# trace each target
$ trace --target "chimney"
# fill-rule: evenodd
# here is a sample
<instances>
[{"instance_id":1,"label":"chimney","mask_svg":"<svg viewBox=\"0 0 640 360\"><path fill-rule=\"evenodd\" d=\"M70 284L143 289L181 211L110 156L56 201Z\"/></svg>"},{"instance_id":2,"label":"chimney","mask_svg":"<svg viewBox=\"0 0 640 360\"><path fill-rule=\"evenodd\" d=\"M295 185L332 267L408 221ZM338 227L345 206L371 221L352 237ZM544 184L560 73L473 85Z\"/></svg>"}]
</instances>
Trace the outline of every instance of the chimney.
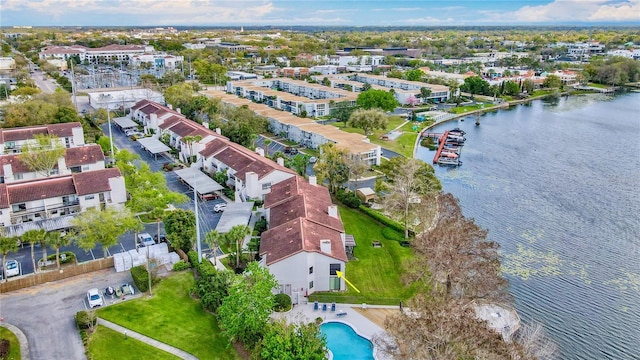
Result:
<instances>
[{"instance_id":1,"label":"chimney","mask_svg":"<svg viewBox=\"0 0 640 360\"><path fill-rule=\"evenodd\" d=\"M181 109L180 108L176 108L176 112L179 112L177 113L181 114Z\"/></svg>"},{"instance_id":2,"label":"chimney","mask_svg":"<svg viewBox=\"0 0 640 360\"><path fill-rule=\"evenodd\" d=\"M310 185L312 185L316 186L317 184L317 180L316 176L309 176L308 181Z\"/></svg>"},{"instance_id":3,"label":"chimney","mask_svg":"<svg viewBox=\"0 0 640 360\"><path fill-rule=\"evenodd\" d=\"M202 126L206 128L207 129L209 129L209 124L208 122L204 122L203 120L202 125Z\"/></svg>"},{"instance_id":4,"label":"chimney","mask_svg":"<svg viewBox=\"0 0 640 360\"><path fill-rule=\"evenodd\" d=\"M284 159L282 157L278 157L277 160L277 164L281 166L284 166Z\"/></svg>"},{"instance_id":5,"label":"chimney","mask_svg":"<svg viewBox=\"0 0 640 360\"><path fill-rule=\"evenodd\" d=\"M330 255L332 253L331 250L331 240L327 239L322 239L324 240L320 240L320 251L322 252Z\"/></svg>"},{"instance_id":6,"label":"chimney","mask_svg":"<svg viewBox=\"0 0 640 360\"><path fill-rule=\"evenodd\" d=\"M173 106L171 104L167 103L167 107L172 110L173 110Z\"/></svg>"},{"instance_id":7,"label":"chimney","mask_svg":"<svg viewBox=\"0 0 640 360\"><path fill-rule=\"evenodd\" d=\"M215 131L217 134L221 135L221 129L220 128L216 128Z\"/></svg>"},{"instance_id":8,"label":"chimney","mask_svg":"<svg viewBox=\"0 0 640 360\"><path fill-rule=\"evenodd\" d=\"M265 155L264 149L260 148L261 147L256 147L255 152L261 156L264 157Z\"/></svg>"},{"instance_id":9,"label":"chimney","mask_svg":"<svg viewBox=\"0 0 640 360\"><path fill-rule=\"evenodd\" d=\"M328 215L335 218L338 218L338 209L337 205L333 205L333 204L328 206Z\"/></svg>"}]
</instances>

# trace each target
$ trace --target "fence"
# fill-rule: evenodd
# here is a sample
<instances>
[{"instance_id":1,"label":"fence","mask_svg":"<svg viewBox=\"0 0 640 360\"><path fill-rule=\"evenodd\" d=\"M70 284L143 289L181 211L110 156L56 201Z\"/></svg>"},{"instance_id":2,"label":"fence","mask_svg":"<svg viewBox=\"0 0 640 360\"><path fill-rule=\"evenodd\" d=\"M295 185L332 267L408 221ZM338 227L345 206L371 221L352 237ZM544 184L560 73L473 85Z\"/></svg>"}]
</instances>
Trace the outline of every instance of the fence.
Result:
<instances>
[{"instance_id":1,"label":"fence","mask_svg":"<svg viewBox=\"0 0 640 360\"><path fill-rule=\"evenodd\" d=\"M27 275L4 282L0 283L0 293L5 293L45 283L64 279L75 276L113 267L114 263L113 257L107 257L109 258L100 259L62 267L60 272L56 269L49 270L33 274Z\"/></svg>"}]
</instances>

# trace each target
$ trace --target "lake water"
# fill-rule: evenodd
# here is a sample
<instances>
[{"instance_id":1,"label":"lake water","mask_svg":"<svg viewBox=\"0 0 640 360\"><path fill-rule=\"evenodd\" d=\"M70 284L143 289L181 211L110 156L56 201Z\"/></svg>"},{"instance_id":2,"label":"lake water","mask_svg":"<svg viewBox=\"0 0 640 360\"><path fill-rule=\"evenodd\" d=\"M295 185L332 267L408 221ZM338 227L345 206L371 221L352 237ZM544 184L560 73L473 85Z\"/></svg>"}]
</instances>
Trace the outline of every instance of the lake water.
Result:
<instances>
[{"instance_id":1,"label":"lake water","mask_svg":"<svg viewBox=\"0 0 640 360\"><path fill-rule=\"evenodd\" d=\"M538 320L560 347L559 359L640 359L640 93L629 93L613 97L594 95L569 97L554 101L538 101L483 115L477 127L473 116L439 125L434 132L459 127L467 132L461 159L464 164L458 168L435 166L445 191L458 197L465 214L489 231L489 238L500 243L504 274L509 280L516 307L523 321ZM420 147L416 156L431 164L434 152Z\"/></svg>"}]
</instances>

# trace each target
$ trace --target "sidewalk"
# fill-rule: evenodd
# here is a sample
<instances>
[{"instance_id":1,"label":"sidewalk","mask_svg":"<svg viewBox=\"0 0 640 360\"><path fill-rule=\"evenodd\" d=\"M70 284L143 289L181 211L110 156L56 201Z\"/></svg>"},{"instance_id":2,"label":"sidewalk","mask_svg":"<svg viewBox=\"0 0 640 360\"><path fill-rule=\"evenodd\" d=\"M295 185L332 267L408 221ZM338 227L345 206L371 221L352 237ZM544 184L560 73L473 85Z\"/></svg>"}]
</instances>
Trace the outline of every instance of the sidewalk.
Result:
<instances>
[{"instance_id":1,"label":"sidewalk","mask_svg":"<svg viewBox=\"0 0 640 360\"><path fill-rule=\"evenodd\" d=\"M138 340L164 351L174 355L182 359L197 360L198 358L186 352L138 333L106 320L98 318L97 323L106 327L124 334L128 337Z\"/></svg>"}]
</instances>

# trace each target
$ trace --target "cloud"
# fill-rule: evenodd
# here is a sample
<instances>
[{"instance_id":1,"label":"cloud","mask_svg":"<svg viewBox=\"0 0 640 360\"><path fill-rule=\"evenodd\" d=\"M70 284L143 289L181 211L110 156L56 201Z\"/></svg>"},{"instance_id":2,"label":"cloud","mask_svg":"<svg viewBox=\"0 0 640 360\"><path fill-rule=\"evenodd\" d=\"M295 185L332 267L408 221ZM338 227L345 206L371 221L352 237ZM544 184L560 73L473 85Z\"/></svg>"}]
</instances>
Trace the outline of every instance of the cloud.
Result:
<instances>
[{"instance_id":1,"label":"cloud","mask_svg":"<svg viewBox=\"0 0 640 360\"><path fill-rule=\"evenodd\" d=\"M581 22L598 21L605 22L628 21L640 21L640 0L618 1L615 2L607 0L555 0L548 4L536 6L525 6L511 13L506 13L502 16L503 20L514 22L534 23L555 22Z\"/></svg>"}]
</instances>

